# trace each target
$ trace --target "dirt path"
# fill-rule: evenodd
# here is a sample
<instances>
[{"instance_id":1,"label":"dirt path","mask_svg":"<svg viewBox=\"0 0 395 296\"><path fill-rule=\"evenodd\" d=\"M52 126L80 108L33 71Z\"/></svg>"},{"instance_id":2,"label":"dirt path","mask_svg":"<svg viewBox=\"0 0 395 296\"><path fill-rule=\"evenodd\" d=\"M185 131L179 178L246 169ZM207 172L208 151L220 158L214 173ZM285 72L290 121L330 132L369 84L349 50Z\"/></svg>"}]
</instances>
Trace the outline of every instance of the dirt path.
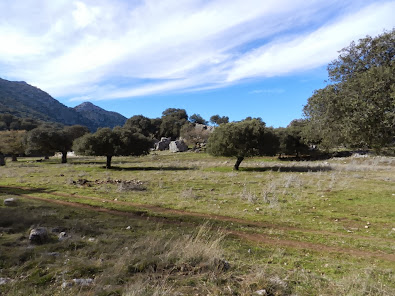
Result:
<instances>
[{"instance_id":1,"label":"dirt path","mask_svg":"<svg viewBox=\"0 0 395 296\"><path fill-rule=\"evenodd\" d=\"M68 198L89 199L89 200L134 207L139 210L144 210L159 214L164 214L180 216L184 216L207 219L216 221L229 222L252 227L258 227L261 229L271 229L287 231L292 231L308 233L324 236L338 237L375 241L375 242L379 241L391 243L395 243L395 241L391 239L371 237L347 233L330 232L330 231L310 229L292 226L287 226L264 222L252 221L239 218L221 215L196 212L162 207L153 205L122 201L105 199L97 197L85 196L55 192L45 192L39 191L41 193ZM21 189L23 190L34 191L34 188L24 187L10 187L5 188Z\"/></svg>"},{"instance_id":2,"label":"dirt path","mask_svg":"<svg viewBox=\"0 0 395 296\"><path fill-rule=\"evenodd\" d=\"M364 257L375 258L383 260L395 262L395 254L389 254L382 252L367 251L351 248L345 248L301 241L275 238L265 234L252 233L235 230L222 229L225 234L231 235L243 240L246 240L260 244L268 245L276 247L288 247L297 249L308 250L319 252L335 253L360 257ZM156 213L171 214L176 214L180 216L190 216L228 222L229 221L238 223L264 227L271 228L289 230L296 230L305 232L307 230L294 227L284 227L276 225L268 226L272 224L265 224L258 222L252 222L236 218L198 213L162 208L157 206L145 205L140 205L128 202L114 201L110 201L116 203L131 206L141 209L148 209ZM142 216L135 213L109 209L102 207L88 205L76 202L51 199L25 194L15 194L21 197L25 198L54 203L55 204L73 207L82 208L114 215L129 217L135 219L149 219L156 222L178 224L182 223L194 226L193 223L182 222L168 219L165 217ZM78 196L58 193L45 193L49 195L89 199L97 201L103 201L103 199L91 197ZM325 235L325 232L315 231L313 232ZM6 192L0 188L0 192ZM337 235L334 232L330 235Z\"/></svg>"}]
</instances>

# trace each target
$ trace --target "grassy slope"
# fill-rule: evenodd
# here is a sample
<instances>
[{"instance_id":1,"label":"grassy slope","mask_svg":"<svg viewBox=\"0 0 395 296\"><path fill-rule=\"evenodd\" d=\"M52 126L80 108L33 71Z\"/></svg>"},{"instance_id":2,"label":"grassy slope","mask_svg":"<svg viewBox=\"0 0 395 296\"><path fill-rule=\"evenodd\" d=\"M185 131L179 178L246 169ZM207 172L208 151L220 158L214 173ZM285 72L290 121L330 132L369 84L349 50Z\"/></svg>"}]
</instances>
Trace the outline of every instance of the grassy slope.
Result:
<instances>
[{"instance_id":1,"label":"grassy slope","mask_svg":"<svg viewBox=\"0 0 395 296\"><path fill-rule=\"evenodd\" d=\"M317 294L384 295L395 292L393 273L394 227L394 158L339 159L326 162L285 163L271 158L257 158L243 162L241 171L234 173L231 169L234 160L190 153L178 154L162 153L139 158L115 158L113 170L104 170L104 158L74 158L66 165L57 164L57 160L40 163L23 160L16 163L9 162L0 172L1 198L19 192L39 197L84 203L124 211L137 212L135 219L116 216L84 210L70 209L23 199L22 206L11 209L0 206L3 231L0 240L3 255L11 248L17 250L16 255L1 256L2 267L0 277L23 278L18 285L15 281L0 287L0 291L11 287L16 295L20 289L36 290L39 296L44 290L65 292L60 290L61 283L76 277L95 277L95 287L81 288L73 287L69 294L76 292L109 295L113 293L136 295L152 295L154 290L161 295L172 295L176 293L210 295L248 295L254 291L264 289L283 295L295 293L306 295ZM197 240L198 249L203 249L202 245L215 245L208 255L190 261L190 256L163 255L166 260L142 252L140 258L153 258L154 263L139 263L124 248L136 244L135 252L141 242L159 239L151 245L168 246L166 250L152 250L156 254L166 254L173 249L183 249L177 244L188 245L185 241L208 217L185 215L179 212L161 212L154 209L139 207L135 204L157 206L192 212L234 217L234 221L211 220L213 231L205 230L209 237L217 226L224 228L227 234L220 244ZM55 240L50 244L30 249L26 239L29 227L34 224L65 227L74 233L75 242L60 243ZM113 183L91 182L91 186L74 184L79 179L94 180L141 180L143 185L130 188ZM17 227L8 221L13 217L25 216L24 211L38 213ZM105 244L87 244L86 237L92 229L100 229L94 236ZM48 259L41 254L60 248L60 256ZM225 271L218 264L223 258L230 262L232 269ZM78 260L69 268L64 267L65 259ZM125 259L120 262L113 257L114 249ZM85 266L93 265L92 270L77 271ZM141 213L153 219L142 222ZM124 233L127 223L134 231ZM39 188L43 190L34 192L26 188ZM252 235L253 239L243 236L238 234ZM41 269L47 270L46 274L39 274ZM149 284L144 281L148 278L153 279ZM23 186L25 190L14 189Z\"/></svg>"}]
</instances>

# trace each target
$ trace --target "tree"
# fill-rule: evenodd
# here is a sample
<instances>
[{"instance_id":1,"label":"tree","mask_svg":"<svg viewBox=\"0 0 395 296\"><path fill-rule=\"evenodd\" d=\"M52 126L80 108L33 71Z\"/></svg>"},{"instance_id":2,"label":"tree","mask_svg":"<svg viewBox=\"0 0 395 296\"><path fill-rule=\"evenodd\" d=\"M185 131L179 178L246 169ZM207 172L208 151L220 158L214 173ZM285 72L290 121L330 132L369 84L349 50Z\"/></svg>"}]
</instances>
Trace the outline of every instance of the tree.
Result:
<instances>
[{"instance_id":1,"label":"tree","mask_svg":"<svg viewBox=\"0 0 395 296\"><path fill-rule=\"evenodd\" d=\"M228 123L229 121L229 117L225 116L214 115L210 117L210 122L215 125L217 125L217 126L221 124Z\"/></svg>"},{"instance_id":2,"label":"tree","mask_svg":"<svg viewBox=\"0 0 395 296\"><path fill-rule=\"evenodd\" d=\"M28 132L25 137L24 142L26 149L25 151L27 155L32 154L39 154L43 155L47 158L52 155L58 150L55 143L58 143L62 136L58 134L61 131L48 126L40 126Z\"/></svg>"},{"instance_id":3,"label":"tree","mask_svg":"<svg viewBox=\"0 0 395 296\"><path fill-rule=\"evenodd\" d=\"M185 123L187 123L188 116L185 110L183 109L169 108L164 111L163 111L161 120L160 131L160 135L163 137L170 137L173 139L175 139L179 137L181 128Z\"/></svg>"},{"instance_id":4,"label":"tree","mask_svg":"<svg viewBox=\"0 0 395 296\"><path fill-rule=\"evenodd\" d=\"M76 139L89 132L88 128L83 126L77 125L72 126L67 126L62 129L59 129L46 126L38 127L27 133L25 140L27 154L37 153L41 153L47 156L52 155L56 152L60 151L62 155L61 163L67 163L67 152L71 151L73 142Z\"/></svg>"},{"instance_id":5,"label":"tree","mask_svg":"<svg viewBox=\"0 0 395 296\"><path fill-rule=\"evenodd\" d=\"M74 151L83 155L102 156L106 156L106 168L111 168L111 161L113 156L123 156L148 154L151 143L150 139L141 134L133 132L124 128L117 127L112 130L109 128L104 128L98 129L96 133L92 134L87 134L75 140L73 147Z\"/></svg>"},{"instance_id":6,"label":"tree","mask_svg":"<svg viewBox=\"0 0 395 296\"><path fill-rule=\"evenodd\" d=\"M275 131L272 127L268 127L266 128L265 129L264 138L262 150L262 154L265 155L273 156L277 154L279 150L280 143L279 138Z\"/></svg>"},{"instance_id":7,"label":"tree","mask_svg":"<svg viewBox=\"0 0 395 296\"><path fill-rule=\"evenodd\" d=\"M223 124L216 128L210 136L208 142L207 150L209 154L216 156L222 156L237 157L237 160L234 166L234 170L238 170L241 163L245 157L248 157L263 154L263 150L265 131L265 123L258 119L253 119L248 121L235 122Z\"/></svg>"},{"instance_id":8,"label":"tree","mask_svg":"<svg viewBox=\"0 0 395 296\"><path fill-rule=\"evenodd\" d=\"M147 137L153 138L158 131L158 128L151 119L146 117L142 115L135 115L127 120L125 124L124 123L124 128L131 130L131 131L140 133Z\"/></svg>"},{"instance_id":9,"label":"tree","mask_svg":"<svg viewBox=\"0 0 395 296\"><path fill-rule=\"evenodd\" d=\"M190 121L191 122L197 124L195 123L200 124L206 125L209 123L199 114L194 114L189 117Z\"/></svg>"},{"instance_id":10,"label":"tree","mask_svg":"<svg viewBox=\"0 0 395 296\"><path fill-rule=\"evenodd\" d=\"M24 147L23 140L26 133L26 131L17 131L14 130L10 131L1 131L0 134L0 151L3 155L7 155L8 154L12 156L12 161L17 161L17 155L25 153L24 152Z\"/></svg>"},{"instance_id":11,"label":"tree","mask_svg":"<svg viewBox=\"0 0 395 296\"><path fill-rule=\"evenodd\" d=\"M281 154L294 155L299 158L299 154L306 153L310 150L306 143L303 135L304 129L307 123L306 121L301 119L297 119L292 121L286 128L279 128L275 130L279 139L280 144L279 148L280 156L281 158Z\"/></svg>"},{"instance_id":12,"label":"tree","mask_svg":"<svg viewBox=\"0 0 395 296\"><path fill-rule=\"evenodd\" d=\"M5 114L0 114L0 130L24 130L28 131L33 129L39 126L40 122L34 119L28 118L20 118L14 116L14 115L7 113L3 113Z\"/></svg>"},{"instance_id":13,"label":"tree","mask_svg":"<svg viewBox=\"0 0 395 296\"><path fill-rule=\"evenodd\" d=\"M307 129L311 131L316 141L320 137L320 144L327 148L340 145L351 147L371 147L378 151L383 147L393 142L395 134L395 29L373 38L369 36L360 40L357 45L354 41L347 47L341 50L339 57L328 66L328 72L331 84L322 89L315 91L304 108L304 113L308 122Z\"/></svg>"}]
</instances>

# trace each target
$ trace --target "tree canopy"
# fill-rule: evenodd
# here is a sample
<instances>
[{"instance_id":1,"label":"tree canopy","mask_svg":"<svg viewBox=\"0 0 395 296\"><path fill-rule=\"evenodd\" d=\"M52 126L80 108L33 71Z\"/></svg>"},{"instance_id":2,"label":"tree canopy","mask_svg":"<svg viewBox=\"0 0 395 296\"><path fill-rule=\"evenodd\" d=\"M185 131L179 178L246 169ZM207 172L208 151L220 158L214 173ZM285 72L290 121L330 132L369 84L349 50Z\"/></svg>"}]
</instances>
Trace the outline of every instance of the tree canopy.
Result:
<instances>
[{"instance_id":1,"label":"tree canopy","mask_svg":"<svg viewBox=\"0 0 395 296\"><path fill-rule=\"evenodd\" d=\"M26 133L26 131L20 131L12 130L10 131L0 131L0 152L2 159L0 162L0 165L5 165L4 155L8 154L12 156L12 160L15 161L17 160L17 155L25 153L24 152L24 145L23 140Z\"/></svg>"},{"instance_id":2,"label":"tree canopy","mask_svg":"<svg viewBox=\"0 0 395 296\"><path fill-rule=\"evenodd\" d=\"M136 156L141 155L148 154L151 144L151 140L140 133L134 133L128 129L116 127L112 130L109 128L104 128L98 129L96 133L92 134L87 134L75 140L73 146L75 152L83 155L104 156L107 158L106 164L106 168L111 168L111 161L113 156L127 156L132 155Z\"/></svg>"},{"instance_id":3,"label":"tree canopy","mask_svg":"<svg viewBox=\"0 0 395 296\"><path fill-rule=\"evenodd\" d=\"M200 114L194 114L189 117L190 122L200 124L206 125L208 124L208 120L207 122Z\"/></svg>"},{"instance_id":4,"label":"tree canopy","mask_svg":"<svg viewBox=\"0 0 395 296\"><path fill-rule=\"evenodd\" d=\"M153 121L149 118L142 115L135 115L127 120L125 124L124 123L124 128L128 129L133 132L137 132L142 134L147 137L153 138L157 133L157 126L154 125Z\"/></svg>"},{"instance_id":5,"label":"tree canopy","mask_svg":"<svg viewBox=\"0 0 395 296\"><path fill-rule=\"evenodd\" d=\"M263 148L264 144L265 128L265 123L258 119L252 119L252 120L223 124L216 128L210 136L208 141L207 150L209 154L216 156L222 156L237 157L237 160L234 166L234 170L238 170L240 164L244 158L257 155L262 155L264 152Z\"/></svg>"},{"instance_id":6,"label":"tree canopy","mask_svg":"<svg viewBox=\"0 0 395 296\"><path fill-rule=\"evenodd\" d=\"M215 125L221 125L219 124L229 123L229 117L225 116L221 116L217 114L218 115L214 115L210 117L210 122Z\"/></svg>"},{"instance_id":7,"label":"tree canopy","mask_svg":"<svg viewBox=\"0 0 395 296\"><path fill-rule=\"evenodd\" d=\"M56 152L62 152L62 163L67 163L67 152L71 151L73 142L76 139L89 132L88 128L79 125L71 126L67 126L62 129L55 128L45 125L43 125L28 132L25 138L26 152L28 154L42 154L46 156L52 155Z\"/></svg>"},{"instance_id":8,"label":"tree canopy","mask_svg":"<svg viewBox=\"0 0 395 296\"><path fill-rule=\"evenodd\" d=\"M188 116L185 110L184 109L170 108L169 108L162 112L162 115L160 127L160 135L163 137L169 137L173 139L179 138L180 134L181 128L186 122L187 124Z\"/></svg>"},{"instance_id":9,"label":"tree canopy","mask_svg":"<svg viewBox=\"0 0 395 296\"><path fill-rule=\"evenodd\" d=\"M304 113L309 122L308 128L315 139L320 138L319 143L325 147L341 145L352 147L369 147L378 150L394 141L395 133L395 29L373 38L368 36L357 43L353 42L347 47L341 50L339 57L328 66L328 72L331 83L322 89L315 91L304 108Z\"/></svg>"}]
</instances>

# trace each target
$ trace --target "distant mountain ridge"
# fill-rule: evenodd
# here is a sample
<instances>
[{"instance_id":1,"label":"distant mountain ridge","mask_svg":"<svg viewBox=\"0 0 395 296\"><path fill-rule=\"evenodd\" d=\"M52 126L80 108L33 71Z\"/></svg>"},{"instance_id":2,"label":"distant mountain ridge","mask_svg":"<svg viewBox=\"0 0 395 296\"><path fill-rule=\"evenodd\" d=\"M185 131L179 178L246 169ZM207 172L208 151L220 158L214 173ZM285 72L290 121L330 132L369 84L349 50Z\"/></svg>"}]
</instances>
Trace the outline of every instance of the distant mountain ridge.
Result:
<instances>
[{"instance_id":1,"label":"distant mountain ridge","mask_svg":"<svg viewBox=\"0 0 395 296\"><path fill-rule=\"evenodd\" d=\"M106 110L99 107L95 105L90 102L85 102L73 108L76 111L99 127L107 127L122 126L126 123L127 118L120 114L116 112Z\"/></svg>"},{"instance_id":2,"label":"distant mountain ridge","mask_svg":"<svg viewBox=\"0 0 395 296\"><path fill-rule=\"evenodd\" d=\"M115 112L107 111L91 103L83 103L74 108L68 107L53 98L47 93L36 87L30 85L22 81L10 81L0 78L0 114L9 113L17 117L24 118L28 117L49 122L57 122L66 125L73 125L78 124L86 126L92 131L96 131L98 127L113 127L117 125L122 125L126 122L126 118L120 114Z\"/></svg>"}]
</instances>

